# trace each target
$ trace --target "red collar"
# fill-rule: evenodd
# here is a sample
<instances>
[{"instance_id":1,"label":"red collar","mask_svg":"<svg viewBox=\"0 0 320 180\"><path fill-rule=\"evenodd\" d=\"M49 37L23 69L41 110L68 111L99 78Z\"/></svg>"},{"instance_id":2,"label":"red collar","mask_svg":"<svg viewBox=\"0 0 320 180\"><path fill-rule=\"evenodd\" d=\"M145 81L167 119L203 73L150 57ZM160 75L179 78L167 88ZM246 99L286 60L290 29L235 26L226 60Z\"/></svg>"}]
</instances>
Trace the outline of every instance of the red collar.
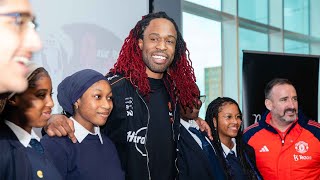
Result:
<instances>
[{"instance_id":1,"label":"red collar","mask_svg":"<svg viewBox=\"0 0 320 180\"><path fill-rule=\"evenodd\" d=\"M292 123L291 124L286 130L285 132L282 132L277 128L272 125L271 122L272 117L270 112L269 112L266 118L266 123L274 128L278 133L279 134L283 136L285 136L289 130L292 125L296 123L295 122L299 121L298 120L298 118Z\"/></svg>"}]
</instances>

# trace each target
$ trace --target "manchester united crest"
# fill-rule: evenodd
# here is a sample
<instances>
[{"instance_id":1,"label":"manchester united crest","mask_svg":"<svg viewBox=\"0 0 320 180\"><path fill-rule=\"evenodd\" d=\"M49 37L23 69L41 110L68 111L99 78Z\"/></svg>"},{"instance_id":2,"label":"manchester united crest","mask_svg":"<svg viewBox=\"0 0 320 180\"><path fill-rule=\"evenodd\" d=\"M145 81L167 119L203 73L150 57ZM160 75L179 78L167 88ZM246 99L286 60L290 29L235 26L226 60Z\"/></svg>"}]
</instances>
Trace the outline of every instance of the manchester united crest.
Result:
<instances>
[{"instance_id":1,"label":"manchester united crest","mask_svg":"<svg viewBox=\"0 0 320 180\"><path fill-rule=\"evenodd\" d=\"M309 147L308 148L308 143L307 143L303 141L299 141L299 142L295 144L295 147L296 151L302 154L306 152L307 152Z\"/></svg>"}]
</instances>

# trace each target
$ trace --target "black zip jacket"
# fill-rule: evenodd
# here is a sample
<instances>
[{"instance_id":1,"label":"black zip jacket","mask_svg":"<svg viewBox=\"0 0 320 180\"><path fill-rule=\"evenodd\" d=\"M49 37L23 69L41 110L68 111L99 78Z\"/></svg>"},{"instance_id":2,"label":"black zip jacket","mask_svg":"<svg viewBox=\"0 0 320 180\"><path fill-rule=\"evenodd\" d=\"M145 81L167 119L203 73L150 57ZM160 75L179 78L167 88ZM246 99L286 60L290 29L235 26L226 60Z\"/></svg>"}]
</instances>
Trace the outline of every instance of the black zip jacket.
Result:
<instances>
[{"instance_id":1,"label":"black zip jacket","mask_svg":"<svg viewBox=\"0 0 320 180\"><path fill-rule=\"evenodd\" d=\"M112 88L113 98L113 109L107 121L106 126L102 128L102 132L107 134L107 135L114 143L118 151L122 167L126 174L126 180L151 180L149 165L148 161L149 161L146 137L150 115L147 105L142 96L139 94L138 89L133 86L130 81L120 75L114 75L109 73L106 76ZM174 122L172 126L173 135L172 140L176 140L179 128L179 112L175 104L173 109Z\"/></svg>"}]
</instances>

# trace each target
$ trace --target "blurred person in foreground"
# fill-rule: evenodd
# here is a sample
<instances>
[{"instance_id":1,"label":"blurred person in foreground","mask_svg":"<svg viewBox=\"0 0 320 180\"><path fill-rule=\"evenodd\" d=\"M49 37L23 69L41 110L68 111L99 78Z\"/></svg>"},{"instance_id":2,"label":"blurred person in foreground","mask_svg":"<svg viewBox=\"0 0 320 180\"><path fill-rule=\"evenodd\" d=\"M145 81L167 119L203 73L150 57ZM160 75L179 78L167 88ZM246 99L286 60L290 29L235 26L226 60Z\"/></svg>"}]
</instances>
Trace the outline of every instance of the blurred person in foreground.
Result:
<instances>
[{"instance_id":1,"label":"blurred person in foreground","mask_svg":"<svg viewBox=\"0 0 320 180\"><path fill-rule=\"evenodd\" d=\"M37 25L35 22L35 18L32 11L31 6L28 0L0 0L0 37L1 41L0 48L0 93L9 92L21 92L26 89L28 84L26 79L26 75L28 72L28 65L33 52L35 52L41 49L41 44L40 39L35 29Z\"/></svg>"}]
</instances>

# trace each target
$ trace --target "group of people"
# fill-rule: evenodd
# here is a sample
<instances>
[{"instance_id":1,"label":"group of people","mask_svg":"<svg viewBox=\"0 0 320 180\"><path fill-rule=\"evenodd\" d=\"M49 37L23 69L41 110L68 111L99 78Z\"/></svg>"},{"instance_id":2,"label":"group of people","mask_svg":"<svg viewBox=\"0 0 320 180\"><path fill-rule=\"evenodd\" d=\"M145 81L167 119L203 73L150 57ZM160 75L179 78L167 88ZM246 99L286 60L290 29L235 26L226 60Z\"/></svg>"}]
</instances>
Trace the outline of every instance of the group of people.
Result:
<instances>
[{"instance_id":1,"label":"group of people","mask_svg":"<svg viewBox=\"0 0 320 180\"><path fill-rule=\"evenodd\" d=\"M50 76L46 70L28 61L33 53L42 47L35 29L36 25L28 0L5 0L0 3L0 20L2 24L0 34L7 43L0 47L1 65L6 71L1 71L9 76L12 72L17 74L17 79L8 81L1 76L0 81L1 102L0 107L0 179L92 179L137 180L150 179L154 180L231 179L320 179L320 124L305 117L298 110L297 94L294 85L287 79L275 78L266 85L265 94L265 105L269 112L262 120L243 130L242 116L238 103L233 99L226 97L219 97L212 101L207 108L205 121L198 117L202 103L199 91L186 44L174 20L162 12L148 14L141 19L130 32L121 49L117 62L106 76L94 70L86 69L77 72L65 78L58 86L57 98L64 114L51 115L51 110L54 105L52 98L52 84ZM43 127L44 136L40 139L33 130L34 127Z\"/></svg>"}]
</instances>

